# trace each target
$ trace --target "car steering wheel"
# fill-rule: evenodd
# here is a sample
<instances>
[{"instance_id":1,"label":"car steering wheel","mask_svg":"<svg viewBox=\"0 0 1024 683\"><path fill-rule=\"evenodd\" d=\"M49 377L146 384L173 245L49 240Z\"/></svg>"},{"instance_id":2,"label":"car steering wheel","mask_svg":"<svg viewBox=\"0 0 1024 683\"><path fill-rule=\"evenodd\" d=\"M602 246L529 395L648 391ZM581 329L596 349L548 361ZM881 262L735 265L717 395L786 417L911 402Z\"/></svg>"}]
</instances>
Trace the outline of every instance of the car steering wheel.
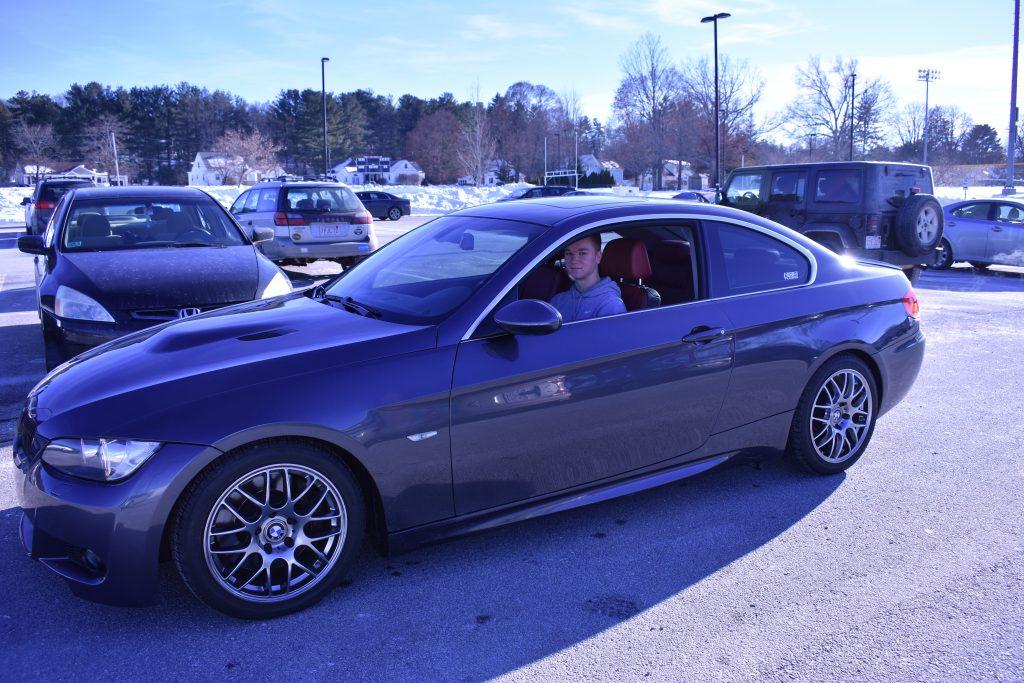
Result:
<instances>
[{"instance_id":1,"label":"car steering wheel","mask_svg":"<svg viewBox=\"0 0 1024 683\"><path fill-rule=\"evenodd\" d=\"M759 197L751 191L747 191L741 195L741 199L749 201L758 201Z\"/></svg>"},{"instance_id":2,"label":"car steering wheel","mask_svg":"<svg viewBox=\"0 0 1024 683\"><path fill-rule=\"evenodd\" d=\"M204 229L198 228L191 228L177 235L175 240L183 242L208 242L212 240L212 234Z\"/></svg>"}]
</instances>

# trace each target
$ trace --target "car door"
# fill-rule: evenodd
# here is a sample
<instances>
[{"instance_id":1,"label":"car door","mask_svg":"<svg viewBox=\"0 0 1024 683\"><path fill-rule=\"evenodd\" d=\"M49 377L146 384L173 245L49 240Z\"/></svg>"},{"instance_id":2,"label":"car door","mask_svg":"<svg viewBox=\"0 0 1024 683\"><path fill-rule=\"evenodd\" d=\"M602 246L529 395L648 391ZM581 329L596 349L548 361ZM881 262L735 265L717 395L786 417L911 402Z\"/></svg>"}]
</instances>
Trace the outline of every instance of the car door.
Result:
<instances>
[{"instance_id":1,"label":"car door","mask_svg":"<svg viewBox=\"0 0 1024 683\"><path fill-rule=\"evenodd\" d=\"M793 410L803 388L807 369L814 358L809 332L821 317L821 295L806 287L814 271L814 256L801 246L766 228L705 220L703 227L711 296L720 303L734 332L735 358L729 389L715 428L716 433L749 424Z\"/></svg>"},{"instance_id":2,"label":"car door","mask_svg":"<svg viewBox=\"0 0 1024 683\"><path fill-rule=\"evenodd\" d=\"M953 252L955 260L985 260L987 255L989 235L992 225L989 219L993 206L993 202L981 201L962 205L952 211L952 219L945 223L946 234L953 247Z\"/></svg>"},{"instance_id":3,"label":"car door","mask_svg":"<svg viewBox=\"0 0 1024 683\"><path fill-rule=\"evenodd\" d=\"M683 339L695 331L726 330L727 320L716 301L694 302L566 323L555 333L538 336L499 334L460 342L456 358L451 399L451 435L453 478L457 514L464 514L598 481L684 455L700 447L709 437L727 387L733 355L729 334L713 335L702 341Z\"/></svg>"},{"instance_id":4,"label":"car door","mask_svg":"<svg viewBox=\"0 0 1024 683\"><path fill-rule=\"evenodd\" d=\"M276 186L252 191L256 198L248 202L247 206L253 206L253 212L248 214L249 222L247 227L256 228L268 228L273 229L275 225L275 215L277 211L280 191Z\"/></svg>"},{"instance_id":5,"label":"car door","mask_svg":"<svg viewBox=\"0 0 1024 683\"><path fill-rule=\"evenodd\" d=\"M806 221L806 209L805 200L806 194L807 174L806 170L789 170L785 171L776 171L771 174L768 197L764 207L763 213L768 219L799 231Z\"/></svg>"},{"instance_id":6,"label":"car door","mask_svg":"<svg viewBox=\"0 0 1024 683\"><path fill-rule=\"evenodd\" d=\"M1024 265L1024 209L1020 205L1003 202L995 203L988 240L986 261L999 264L1020 266Z\"/></svg>"},{"instance_id":7,"label":"car door","mask_svg":"<svg viewBox=\"0 0 1024 683\"><path fill-rule=\"evenodd\" d=\"M380 217L381 213L380 203L377 198L377 194L372 192L360 192L357 195L365 208L375 217Z\"/></svg>"}]
</instances>

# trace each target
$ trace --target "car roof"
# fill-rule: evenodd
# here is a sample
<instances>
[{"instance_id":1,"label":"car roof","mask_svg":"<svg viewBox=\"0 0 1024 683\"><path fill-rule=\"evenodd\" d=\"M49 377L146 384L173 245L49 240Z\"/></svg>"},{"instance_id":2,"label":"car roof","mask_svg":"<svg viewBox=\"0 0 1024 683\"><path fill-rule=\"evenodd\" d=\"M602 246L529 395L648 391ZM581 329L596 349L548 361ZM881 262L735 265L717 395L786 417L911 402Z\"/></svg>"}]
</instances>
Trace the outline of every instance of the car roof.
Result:
<instances>
[{"instance_id":1,"label":"car roof","mask_svg":"<svg viewBox=\"0 0 1024 683\"><path fill-rule=\"evenodd\" d=\"M206 193L196 188L190 187L162 186L120 186L116 187L89 187L75 190L74 198L78 200L83 199L133 199L158 197L163 199L210 198Z\"/></svg>"},{"instance_id":2,"label":"car roof","mask_svg":"<svg viewBox=\"0 0 1024 683\"><path fill-rule=\"evenodd\" d=\"M588 195L584 196L564 196L513 202L503 202L481 205L461 210L450 215L511 220L549 226L555 226L579 217L601 213L613 219L617 216L624 216L650 214L706 215L710 218L721 217L737 218L747 222L762 224L758 217L747 212L712 204L682 202L670 199L651 199L639 197L625 197L613 195Z\"/></svg>"},{"instance_id":3,"label":"car roof","mask_svg":"<svg viewBox=\"0 0 1024 683\"><path fill-rule=\"evenodd\" d=\"M348 187L348 185L339 182L327 181L278 181L262 181L248 189L263 189L277 187L293 188L318 187Z\"/></svg>"},{"instance_id":4,"label":"car roof","mask_svg":"<svg viewBox=\"0 0 1024 683\"><path fill-rule=\"evenodd\" d=\"M931 169L926 165L903 162L871 161L828 161L826 162L812 162L750 166L743 167L734 169L731 173L735 173L751 171L796 169L830 167L883 167L887 166L927 170Z\"/></svg>"}]
</instances>

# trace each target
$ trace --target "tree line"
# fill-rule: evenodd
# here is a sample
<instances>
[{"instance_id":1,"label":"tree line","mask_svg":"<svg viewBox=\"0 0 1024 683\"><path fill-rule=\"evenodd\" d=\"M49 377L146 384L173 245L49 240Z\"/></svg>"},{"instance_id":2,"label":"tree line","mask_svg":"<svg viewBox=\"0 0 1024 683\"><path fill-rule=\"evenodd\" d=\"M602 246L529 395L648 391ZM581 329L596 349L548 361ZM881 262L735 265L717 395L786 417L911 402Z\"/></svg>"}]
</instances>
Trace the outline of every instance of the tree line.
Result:
<instances>
[{"instance_id":1,"label":"tree line","mask_svg":"<svg viewBox=\"0 0 1024 683\"><path fill-rule=\"evenodd\" d=\"M396 98L365 89L327 94L328 152L332 164L354 155L380 155L419 161L430 183L449 183L466 174L480 182L496 159L500 179L542 182L544 169L573 167L577 152L619 162L628 178L643 178L660 188L666 160L689 161L696 172L712 172L714 152L714 75L708 58L676 63L658 36L646 33L622 56L611 120L603 122L584 115L575 92L557 92L544 85L520 81L483 102L477 93L463 101L448 92L427 100L407 93ZM322 98L319 90L284 89L270 103L252 103L230 93L186 83L126 88L92 83L74 85L57 96L23 90L0 102L0 168L7 172L24 165L84 160L88 166L114 172L114 138L121 172L142 183L183 184L197 151L224 151L242 160L232 174L239 178L244 167L269 168L278 165L296 174L320 173L324 167ZM742 165L848 158L852 129L853 158L920 162L927 128L930 164L996 163L1005 160L1005 150L994 127L975 123L955 105L932 106L925 121L922 103L898 103L886 79L857 76L857 60L837 58L831 64L814 57L794 72L798 95L782 112L766 116L756 114L766 86L760 73L746 61L723 55L719 63L720 119L723 171Z\"/></svg>"}]
</instances>

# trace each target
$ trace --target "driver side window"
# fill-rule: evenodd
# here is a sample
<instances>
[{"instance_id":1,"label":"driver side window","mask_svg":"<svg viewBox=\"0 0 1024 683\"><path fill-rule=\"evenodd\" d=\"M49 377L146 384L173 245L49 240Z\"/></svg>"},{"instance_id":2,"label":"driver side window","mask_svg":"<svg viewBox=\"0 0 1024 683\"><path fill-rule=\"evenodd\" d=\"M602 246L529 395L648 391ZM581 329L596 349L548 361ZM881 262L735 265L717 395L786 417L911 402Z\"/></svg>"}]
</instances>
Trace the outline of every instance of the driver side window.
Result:
<instances>
[{"instance_id":1,"label":"driver side window","mask_svg":"<svg viewBox=\"0 0 1024 683\"><path fill-rule=\"evenodd\" d=\"M728 205L750 211L756 209L762 199L761 190L764 179L764 173L737 173L733 178L726 191L726 200Z\"/></svg>"}]
</instances>

